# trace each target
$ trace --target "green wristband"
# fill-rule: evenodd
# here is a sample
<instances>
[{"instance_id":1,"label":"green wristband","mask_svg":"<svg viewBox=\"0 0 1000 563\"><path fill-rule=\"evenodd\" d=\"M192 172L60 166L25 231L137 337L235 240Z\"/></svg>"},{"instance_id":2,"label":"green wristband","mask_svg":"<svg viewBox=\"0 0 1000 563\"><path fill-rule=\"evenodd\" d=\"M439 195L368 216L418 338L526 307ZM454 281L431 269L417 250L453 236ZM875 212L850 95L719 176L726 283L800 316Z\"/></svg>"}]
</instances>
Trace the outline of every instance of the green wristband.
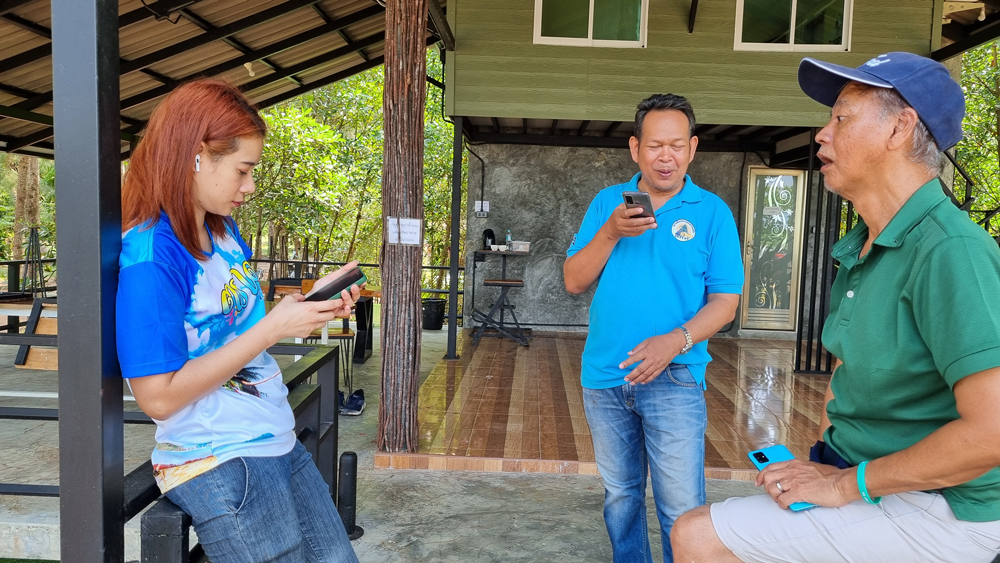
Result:
<instances>
[{"instance_id":1,"label":"green wristband","mask_svg":"<svg viewBox=\"0 0 1000 563\"><path fill-rule=\"evenodd\" d=\"M869 461L864 461L859 464L857 471L857 482L859 491L863 499L870 504L879 504L881 497L872 498L868 493L865 481L865 469Z\"/></svg>"}]
</instances>

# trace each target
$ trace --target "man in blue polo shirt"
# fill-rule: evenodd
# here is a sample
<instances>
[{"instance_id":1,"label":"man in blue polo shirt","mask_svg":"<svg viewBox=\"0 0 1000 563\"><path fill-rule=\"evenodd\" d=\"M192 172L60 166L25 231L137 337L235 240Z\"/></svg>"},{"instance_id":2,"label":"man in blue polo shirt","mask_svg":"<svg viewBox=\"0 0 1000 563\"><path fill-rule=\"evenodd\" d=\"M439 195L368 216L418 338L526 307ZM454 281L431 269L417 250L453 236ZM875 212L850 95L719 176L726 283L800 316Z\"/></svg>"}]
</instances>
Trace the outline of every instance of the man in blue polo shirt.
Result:
<instances>
[{"instance_id":1,"label":"man in blue polo shirt","mask_svg":"<svg viewBox=\"0 0 1000 563\"><path fill-rule=\"evenodd\" d=\"M650 468L665 563L673 562L669 533L676 517L705 503L704 441L707 419L703 390L706 366L710 359L706 340L734 318L743 284L743 269L736 226L730 209L719 197L696 186L685 173L697 149L694 112L682 96L657 94L639 103L629 149L640 170L630 182L603 189L591 204L569 250L563 271L568 292L581 293L598 283L590 309L589 334L581 363L585 410L593 438L596 461L606 488L604 515L616 562L652 561L646 525L645 491L647 461ZM643 210L625 208L622 195L626 190L647 192L655 210L655 218L636 217Z\"/></svg>"}]
</instances>

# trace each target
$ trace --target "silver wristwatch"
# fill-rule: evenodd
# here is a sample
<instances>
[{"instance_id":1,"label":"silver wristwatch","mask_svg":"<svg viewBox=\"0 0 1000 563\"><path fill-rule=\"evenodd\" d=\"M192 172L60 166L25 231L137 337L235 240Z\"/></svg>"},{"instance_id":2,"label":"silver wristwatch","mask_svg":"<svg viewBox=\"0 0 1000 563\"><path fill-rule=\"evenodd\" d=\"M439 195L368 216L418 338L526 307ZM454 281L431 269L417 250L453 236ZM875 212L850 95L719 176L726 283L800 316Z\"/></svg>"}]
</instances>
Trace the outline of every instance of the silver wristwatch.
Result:
<instances>
[{"instance_id":1,"label":"silver wristwatch","mask_svg":"<svg viewBox=\"0 0 1000 563\"><path fill-rule=\"evenodd\" d=\"M685 344L681 350L680 349L680 354L685 354L690 351L694 344L690 333L686 327L680 326L679 328L682 332L684 336L685 340Z\"/></svg>"}]
</instances>

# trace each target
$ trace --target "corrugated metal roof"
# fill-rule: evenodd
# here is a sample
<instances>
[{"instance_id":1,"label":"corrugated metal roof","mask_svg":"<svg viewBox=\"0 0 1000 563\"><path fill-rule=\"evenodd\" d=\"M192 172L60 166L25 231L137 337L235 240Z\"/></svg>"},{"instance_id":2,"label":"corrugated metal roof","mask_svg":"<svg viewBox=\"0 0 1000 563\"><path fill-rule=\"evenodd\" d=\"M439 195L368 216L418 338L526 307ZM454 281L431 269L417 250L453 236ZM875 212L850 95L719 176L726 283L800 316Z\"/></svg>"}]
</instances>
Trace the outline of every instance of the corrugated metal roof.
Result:
<instances>
[{"instance_id":1,"label":"corrugated metal roof","mask_svg":"<svg viewBox=\"0 0 1000 563\"><path fill-rule=\"evenodd\" d=\"M158 19L150 8L157 9L163 2L135 0L119 0L119 35L122 72L120 81L122 125L124 133L137 133L161 98L180 82L201 75L217 76L240 86L261 108L381 64L384 44L384 8L375 0L199 0ZM0 0L0 150L51 156L51 127L45 120L53 114L52 100L51 43L46 35L51 27L50 0L18 1ZM428 45L437 40L429 24ZM243 65L250 61L254 76Z\"/></svg>"}]
</instances>

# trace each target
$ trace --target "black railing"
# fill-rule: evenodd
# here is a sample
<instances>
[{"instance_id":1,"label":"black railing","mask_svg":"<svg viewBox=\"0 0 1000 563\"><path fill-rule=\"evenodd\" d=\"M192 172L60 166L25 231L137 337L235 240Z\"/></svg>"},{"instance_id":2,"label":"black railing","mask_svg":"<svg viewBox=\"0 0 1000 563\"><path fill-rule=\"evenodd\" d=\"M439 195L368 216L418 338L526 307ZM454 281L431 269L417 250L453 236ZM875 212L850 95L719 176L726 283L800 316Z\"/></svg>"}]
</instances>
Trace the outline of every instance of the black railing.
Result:
<instances>
[{"instance_id":1,"label":"black railing","mask_svg":"<svg viewBox=\"0 0 1000 563\"><path fill-rule=\"evenodd\" d=\"M308 260L286 260L263 258L251 258L250 262L255 264L270 264L286 266L288 270L288 278L311 278L316 276L320 267L327 266L343 267L347 262ZM460 274L458 294L462 303L462 310L457 314L457 319L463 319L464 311L464 267L460 266L458 270ZM421 287L421 294L446 295L451 292L448 288L441 289L437 288ZM422 265L421 270L440 271L449 271L451 266ZM380 270L380 264L372 263L359 263L359 267ZM274 278L287 277L279 275Z\"/></svg>"}]
</instances>

